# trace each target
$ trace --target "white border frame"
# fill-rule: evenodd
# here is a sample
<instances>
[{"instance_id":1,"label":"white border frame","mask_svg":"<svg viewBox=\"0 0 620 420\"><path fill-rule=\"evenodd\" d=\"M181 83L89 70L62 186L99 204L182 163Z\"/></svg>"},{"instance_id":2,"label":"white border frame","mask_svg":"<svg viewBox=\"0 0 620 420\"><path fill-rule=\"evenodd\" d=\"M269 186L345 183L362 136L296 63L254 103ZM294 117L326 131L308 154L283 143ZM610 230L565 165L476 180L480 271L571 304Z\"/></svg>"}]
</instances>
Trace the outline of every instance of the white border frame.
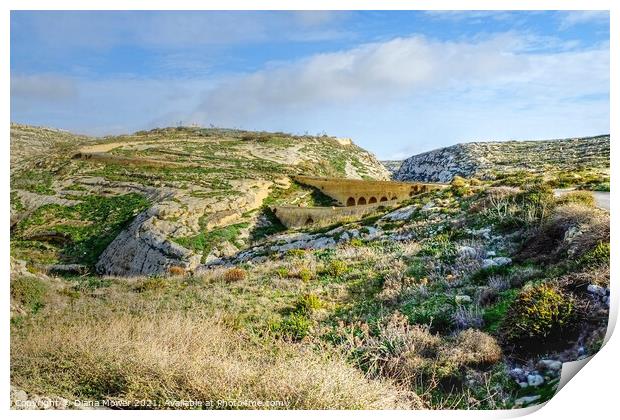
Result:
<instances>
[{"instance_id":1,"label":"white border frame","mask_svg":"<svg viewBox=\"0 0 620 420\"><path fill-rule=\"evenodd\" d=\"M289 0L285 1L269 0L258 1L254 0L203 1L177 0L173 2L160 0L134 0L130 2L119 0L93 0L89 1L59 0L53 2L42 0L5 0L2 4L3 13L0 28L0 37L4 59L0 75L3 85L4 99L0 104L3 117L1 134L3 151L1 155L3 197L8 197L10 173L10 64L9 59L10 37L10 10L262 10L385 10L610 10L610 31L611 75L619 75L618 56L620 2L609 0L433 0L420 0L416 1L394 0L375 1L371 0ZM386 411L338 412L338 415L372 418L383 416L394 418L458 418L498 418L515 417L534 412L532 418L544 419L553 416L568 418L609 418L616 407L618 381L620 377L620 344L617 337L611 335L617 319L618 307L617 287L614 280L612 284L610 320L606 345L587 365L577 377L569 382L541 411L536 410L541 407L508 411ZM0 391L0 404L10 417L39 417L41 412L9 410L9 333L10 321L8 315L9 303L9 224L5 222L0 257L2 261L4 292L0 294L4 311L2 334L2 387ZM308 418L317 416L317 412L307 411L264 412L260 411L228 412L196 412L158 411L147 414L156 417L183 416L202 417L206 415L227 418L241 414L248 418L267 417L296 416ZM614 135L617 131L619 120L612 117L620 115L618 111L619 93L617 79L612 76L610 90L610 107L611 161L618 162L617 149L613 144ZM48 411L43 414L50 418L80 417L85 416L99 418L111 415L111 411ZM617 236L618 224L611 218L612 249L616 249L614 240ZM9 200L5 199L2 209L3 220L9 221ZM612 279L617 271L618 259L612 259L611 267ZM611 177L616 180L620 166L611 167ZM141 411L122 412L123 416L140 416ZM612 194L611 208L614 215L617 208L617 201ZM333 415L332 410L325 415Z\"/></svg>"}]
</instances>

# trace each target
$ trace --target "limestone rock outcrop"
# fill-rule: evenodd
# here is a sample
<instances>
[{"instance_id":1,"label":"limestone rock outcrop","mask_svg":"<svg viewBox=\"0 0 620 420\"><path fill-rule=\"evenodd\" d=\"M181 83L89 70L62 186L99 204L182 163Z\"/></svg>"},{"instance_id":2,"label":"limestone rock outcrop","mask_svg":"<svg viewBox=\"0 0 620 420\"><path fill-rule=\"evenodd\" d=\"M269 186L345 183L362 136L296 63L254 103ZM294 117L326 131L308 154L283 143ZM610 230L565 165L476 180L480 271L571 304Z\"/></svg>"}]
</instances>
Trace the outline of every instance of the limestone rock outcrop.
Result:
<instances>
[{"instance_id":1,"label":"limestone rock outcrop","mask_svg":"<svg viewBox=\"0 0 620 420\"><path fill-rule=\"evenodd\" d=\"M463 143L412 156L404 161L394 175L395 179L401 181L449 182L456 176L468 178L493 179L499 174L519 171L523 170L540 173L551 168L559 170L571 170L578 166L608 168L610 144L610 136L602 136L559 140L531 141L481 142Z\"/></svg>"}]
</instances>

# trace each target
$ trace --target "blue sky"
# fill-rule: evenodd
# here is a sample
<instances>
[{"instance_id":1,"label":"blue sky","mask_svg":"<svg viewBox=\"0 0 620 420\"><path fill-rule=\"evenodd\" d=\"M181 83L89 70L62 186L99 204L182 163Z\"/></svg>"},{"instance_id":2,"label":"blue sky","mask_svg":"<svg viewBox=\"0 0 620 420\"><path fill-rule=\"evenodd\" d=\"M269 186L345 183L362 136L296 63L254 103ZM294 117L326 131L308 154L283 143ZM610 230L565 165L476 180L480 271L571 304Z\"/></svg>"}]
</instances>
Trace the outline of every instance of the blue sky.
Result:
<instances>
[{"instance_id":1,"label":"blue sky","mask_svg":"<svg viewBox=\"0 0 620 420\"><path fill-rule=\"evenodd\" d=\"M463 141L558 138L609 133L609 14L603 11L544 12L464 11L234 12L60 12L12 11L11 16L11 121L55 127L93 135L117 134L181 123L312 134L325 133L350 138L384 159L399 158Z\"/></svg>"}]
</instances>

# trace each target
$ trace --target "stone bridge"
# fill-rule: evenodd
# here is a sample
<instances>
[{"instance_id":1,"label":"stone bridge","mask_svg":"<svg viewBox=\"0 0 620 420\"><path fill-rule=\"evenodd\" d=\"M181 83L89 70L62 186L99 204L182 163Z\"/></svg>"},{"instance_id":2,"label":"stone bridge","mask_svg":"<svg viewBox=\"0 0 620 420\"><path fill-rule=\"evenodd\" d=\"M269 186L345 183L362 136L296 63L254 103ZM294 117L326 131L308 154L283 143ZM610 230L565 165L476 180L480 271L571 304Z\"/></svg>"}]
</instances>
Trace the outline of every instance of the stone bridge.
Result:
<instances>
[{"instance_id":1,"label":"stone bridge","mask_svg":"<svg viewBox=\"0 0 620 420\"><path fill-rule=\"evenodd\" d=\"M338 202L339 207L310 207L288 206L276 206L271 209L281 222L288 228L296 228L310 225L317 226L327 226L339 222L344 222L357 220L376 211L380 208L393 206L417 194L445 187L448 185L366 180L297 176L292 178L297 182L314 187Z\"/></svg>"},{"instance_id":2,"label":"stone bridge","mask_svg":"<svg viewBox=\"0 0 620 420\"><path fill-rule=\"evenodd\" d=\"M447 185L439 184L417 183L386 181L345 179L341 178L329 178L302 176L294 176L293 179L297 182L317 188L324 194L336 200L342 206L352 206L379 203L383 203L393 201L397 202L405 200L417 194L444 187Z\"/></svg>"}]
</instances>

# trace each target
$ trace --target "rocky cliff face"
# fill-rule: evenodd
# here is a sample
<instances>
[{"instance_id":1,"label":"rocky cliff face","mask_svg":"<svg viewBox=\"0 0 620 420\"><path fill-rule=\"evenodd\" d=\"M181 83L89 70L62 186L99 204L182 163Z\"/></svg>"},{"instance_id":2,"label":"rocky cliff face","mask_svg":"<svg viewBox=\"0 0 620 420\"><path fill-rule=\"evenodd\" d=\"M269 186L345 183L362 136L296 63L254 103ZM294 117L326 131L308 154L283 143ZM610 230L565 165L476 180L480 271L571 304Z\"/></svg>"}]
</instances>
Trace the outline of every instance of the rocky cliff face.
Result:
<instances>
[{"instance_id":1,"label":"rocky cliff face","mask_svg":"<svg viewBox=\"0 0 620 420\"><path fill-rule=\"evenodd\" d=\"M524 170L540 174L546 171L554 171L571 170L578 167L599 168L604 171L609 168L609 145L610 140L608 136L542 141L478 142L459 144L413 156L404 161L394 176L396 180L436 182L450 182L456 175L468 178L473 177L484 179L493 179L502 174Z\"/></svg>"},{"instance_id":2,"label":"rocky cliff face","mask_svg":"<svg viewBox=\"0 0 620 420\"><path fill-rule=\"evenodd\" d=\"M318 137L219 129L170 128L100 139L78 136L63 131L12 124L11 129L11 236L14 255L43 268L53 266L80 267L103 274L125 276L165 273L170 270L193 270L199 265L237 252L272 227L261 209L263 202L281 196L301 202L309 199L311 192L291 183L289 176L296 175L338 176L361 179L389 179L389 174L374 156L351 142L326 136Z\"/></svg>"},{"instance_id":3,"label":"rocky cliff face","mask_svg":"<svg viewBox=\"0 0 620 420\"><path fill-rule=\"evenodd\" d=\"M398 180L420 181L431 182L450 182L455 175L466 177L472 176L477 172L481 166L482 157L475 154L471 145L459 144L454 146L428 152L406 159L399 168L394 177Z\"/></svg>"}]
</instances>

